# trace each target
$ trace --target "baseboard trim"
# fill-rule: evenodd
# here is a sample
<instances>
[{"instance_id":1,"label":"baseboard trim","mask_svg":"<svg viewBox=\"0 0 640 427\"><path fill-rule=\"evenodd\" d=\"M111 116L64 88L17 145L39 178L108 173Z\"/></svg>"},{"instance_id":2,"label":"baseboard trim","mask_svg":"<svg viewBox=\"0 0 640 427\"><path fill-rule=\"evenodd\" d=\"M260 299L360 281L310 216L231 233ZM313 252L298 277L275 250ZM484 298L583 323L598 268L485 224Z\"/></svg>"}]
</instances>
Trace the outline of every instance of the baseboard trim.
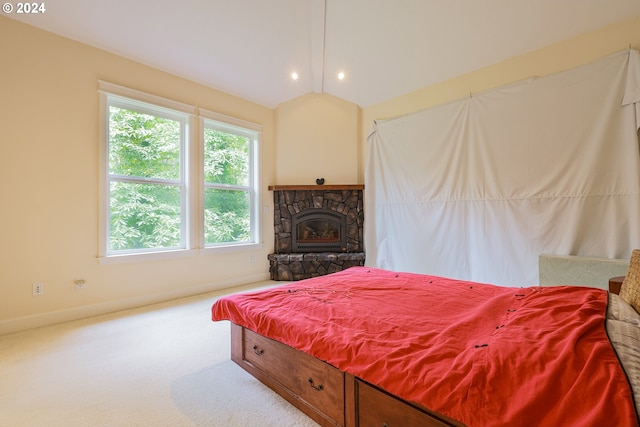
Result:
<instances>
[{"instance_id":1,"label":"baseboard trim","mask_svg":"<svg viewBox=\"0 0 640 427\"><path fill-rule=\"evenodd\" d=\"M0 335L8 334L45 326L101 315L163 302L231 288L269 280L269 273L243 277L230 280L209 283L145 295L80 306L67 309L59 310L0 321Z\"/></svg>"}]
</instances>

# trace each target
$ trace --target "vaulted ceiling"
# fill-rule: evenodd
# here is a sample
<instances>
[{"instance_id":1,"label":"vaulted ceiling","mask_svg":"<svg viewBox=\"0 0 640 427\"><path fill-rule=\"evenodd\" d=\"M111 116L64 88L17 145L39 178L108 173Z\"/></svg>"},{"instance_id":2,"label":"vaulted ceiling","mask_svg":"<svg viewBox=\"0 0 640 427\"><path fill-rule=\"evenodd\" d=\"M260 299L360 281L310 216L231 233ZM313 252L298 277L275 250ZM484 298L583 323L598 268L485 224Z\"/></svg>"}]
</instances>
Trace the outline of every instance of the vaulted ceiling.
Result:
<instances>
[{"instance_id":1,"label":"vaulted ceiling","mask_svg":"<svg viewBox=\"0 0 640 427\"><path fill-rule=\"evenodd\" d=\"M258 103L270 107L311 92L327 93L365 107L390 99L608 25L640 15L640 0L180 0L111 0L107 1L57 0L45 3L46 13L29 15L13 13L3 15ZM298 81L290 78L293 71L298 73ZM340 71L346 73L343 80L336 78Z\"/></svg>"}]
</instances>

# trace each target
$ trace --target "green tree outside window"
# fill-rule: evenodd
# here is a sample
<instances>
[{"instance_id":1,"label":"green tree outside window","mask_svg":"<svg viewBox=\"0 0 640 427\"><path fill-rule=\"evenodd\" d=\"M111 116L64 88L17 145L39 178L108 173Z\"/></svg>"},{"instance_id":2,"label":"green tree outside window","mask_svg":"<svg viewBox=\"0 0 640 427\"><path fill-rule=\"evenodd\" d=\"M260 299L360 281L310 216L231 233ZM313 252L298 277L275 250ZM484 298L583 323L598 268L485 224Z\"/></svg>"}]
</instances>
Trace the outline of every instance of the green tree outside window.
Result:
<instances>
[{"instance_id":1,"label":"green tree outside window","mask_svg":"<svg viewBox=\"0 0 640 427\"><path fill-rule=\"evenodd\" d=\"M204 131L204 174L205 178L204 207L204 231L206 244L212 244L250 241L251 235L251 208L250 175L250 140L245 136L223 131L207 126Z\"/></svg>"},{"instance_id":2,"label":"green tree outside window","mask_svg":"<svg viewBox=\"0 0 640 427\"><path fill-rule=\"evenodd\" d=\"M183 117L172 118L170 114L158 114L115 102L108 109L108 160L109 222L108 249L110 253L185 247L186 193L184 156L187 120ZM206 246L250 242L252 201L251 150L252 138L240 131L236 132L210 120L205 120L203 156L204 194L204 242Z\"/></svg>"}]
</instances>

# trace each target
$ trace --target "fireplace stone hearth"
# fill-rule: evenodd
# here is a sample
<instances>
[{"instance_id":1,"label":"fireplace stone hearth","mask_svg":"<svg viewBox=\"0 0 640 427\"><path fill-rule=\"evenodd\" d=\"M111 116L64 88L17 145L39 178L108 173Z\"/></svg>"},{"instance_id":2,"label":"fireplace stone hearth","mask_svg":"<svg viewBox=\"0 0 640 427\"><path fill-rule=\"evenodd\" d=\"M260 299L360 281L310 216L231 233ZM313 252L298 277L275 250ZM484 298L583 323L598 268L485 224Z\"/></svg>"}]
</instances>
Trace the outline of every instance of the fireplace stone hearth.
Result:
<instances>
[{"instance_id":1,"label":"fireplace stone hearth","mask_svg":"<svg viewBox=\"0 0 640 427\"><path fill-rule=\"evenodd\" d=\"M270 279L275 280L299 280L340 271L353 266L364 266L363 235L364 213L363 193L364 185L326 185L302 186L270 186L269 190L274 191L274 243L275 253L268 256L270 267Z\"/></svg>"},{"instance_id":2,"label":"fireplace stone hearth","mask_svg":"<svg viewBox=\"0 0 640 427\"><path fill-rule=\"evenodd\" d=\"M271 280L284 281L294 281L328 274L344 270L353 266L364 266L365 256L364 252L354 253L326 253L304 253L272 254L268 255L270 266L270 276Z\"/></svg>"}]
</instances>

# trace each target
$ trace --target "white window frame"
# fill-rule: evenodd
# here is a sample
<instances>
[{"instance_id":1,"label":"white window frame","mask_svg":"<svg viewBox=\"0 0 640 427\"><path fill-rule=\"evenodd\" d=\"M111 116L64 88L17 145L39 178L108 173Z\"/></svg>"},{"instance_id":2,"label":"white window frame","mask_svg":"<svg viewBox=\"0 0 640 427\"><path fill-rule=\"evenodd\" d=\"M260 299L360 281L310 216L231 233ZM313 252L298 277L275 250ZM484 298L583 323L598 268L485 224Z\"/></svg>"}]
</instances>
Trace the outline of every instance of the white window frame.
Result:
<instances>
[{"instance_id":1,"label":"white window frame","mask_svg":"<svg viewBox=\"0 0 640 427\"><path fill-rule=\"evenodd\" d=\"M202 190L200 196L202 207L204 203L204 194L205 188L235 189L249 192L251 217L250 226L251 234L249 242L235 243L206 244L204 234L204 214L201 219L201 246L207 249L214 249L231 246L253 245L260 242L261 230L260 212L259 171L259 145L261 133L261 127L252 123L210 111L199 109L200 138L199 147L203 151L204 143L204 131L205 127L246 137L249 142L249 182L247 186L235 186L208 184L204 182L204 175L200 180L202 184ZM203 172L204 168L203 159L205 153L201 153L202 162L198 169Z\"/></svg>"},{"instance_id":2,"label":"white window frame","mask_svg":"<svg viewBox=\"0 0 640 427\"><path fill-rule=\"evenodd\" d=\"M230 251L252 249L262 246L262 240L259 181L260 171L259 148L262 129L259 125L164 98L99 80L98 87L100 105L99 142L99 233L98 263L106 263L190 256L203 252ZM108 116L110 101L121 106L134 105L136 110L156 115L168 114L170 118L183 117L185 121L185 134L182 139L181 155L181 185L184 185L182 193L182 243L180 248L160 248L111 252L108 249L109 217L110 207L109 201ZM249 137L251 142L250 149L250 163L251 237L249 242L208 245L204 244L204 139L205 120L215 122L216 128Z\"/></svg>"}]
</instances>

